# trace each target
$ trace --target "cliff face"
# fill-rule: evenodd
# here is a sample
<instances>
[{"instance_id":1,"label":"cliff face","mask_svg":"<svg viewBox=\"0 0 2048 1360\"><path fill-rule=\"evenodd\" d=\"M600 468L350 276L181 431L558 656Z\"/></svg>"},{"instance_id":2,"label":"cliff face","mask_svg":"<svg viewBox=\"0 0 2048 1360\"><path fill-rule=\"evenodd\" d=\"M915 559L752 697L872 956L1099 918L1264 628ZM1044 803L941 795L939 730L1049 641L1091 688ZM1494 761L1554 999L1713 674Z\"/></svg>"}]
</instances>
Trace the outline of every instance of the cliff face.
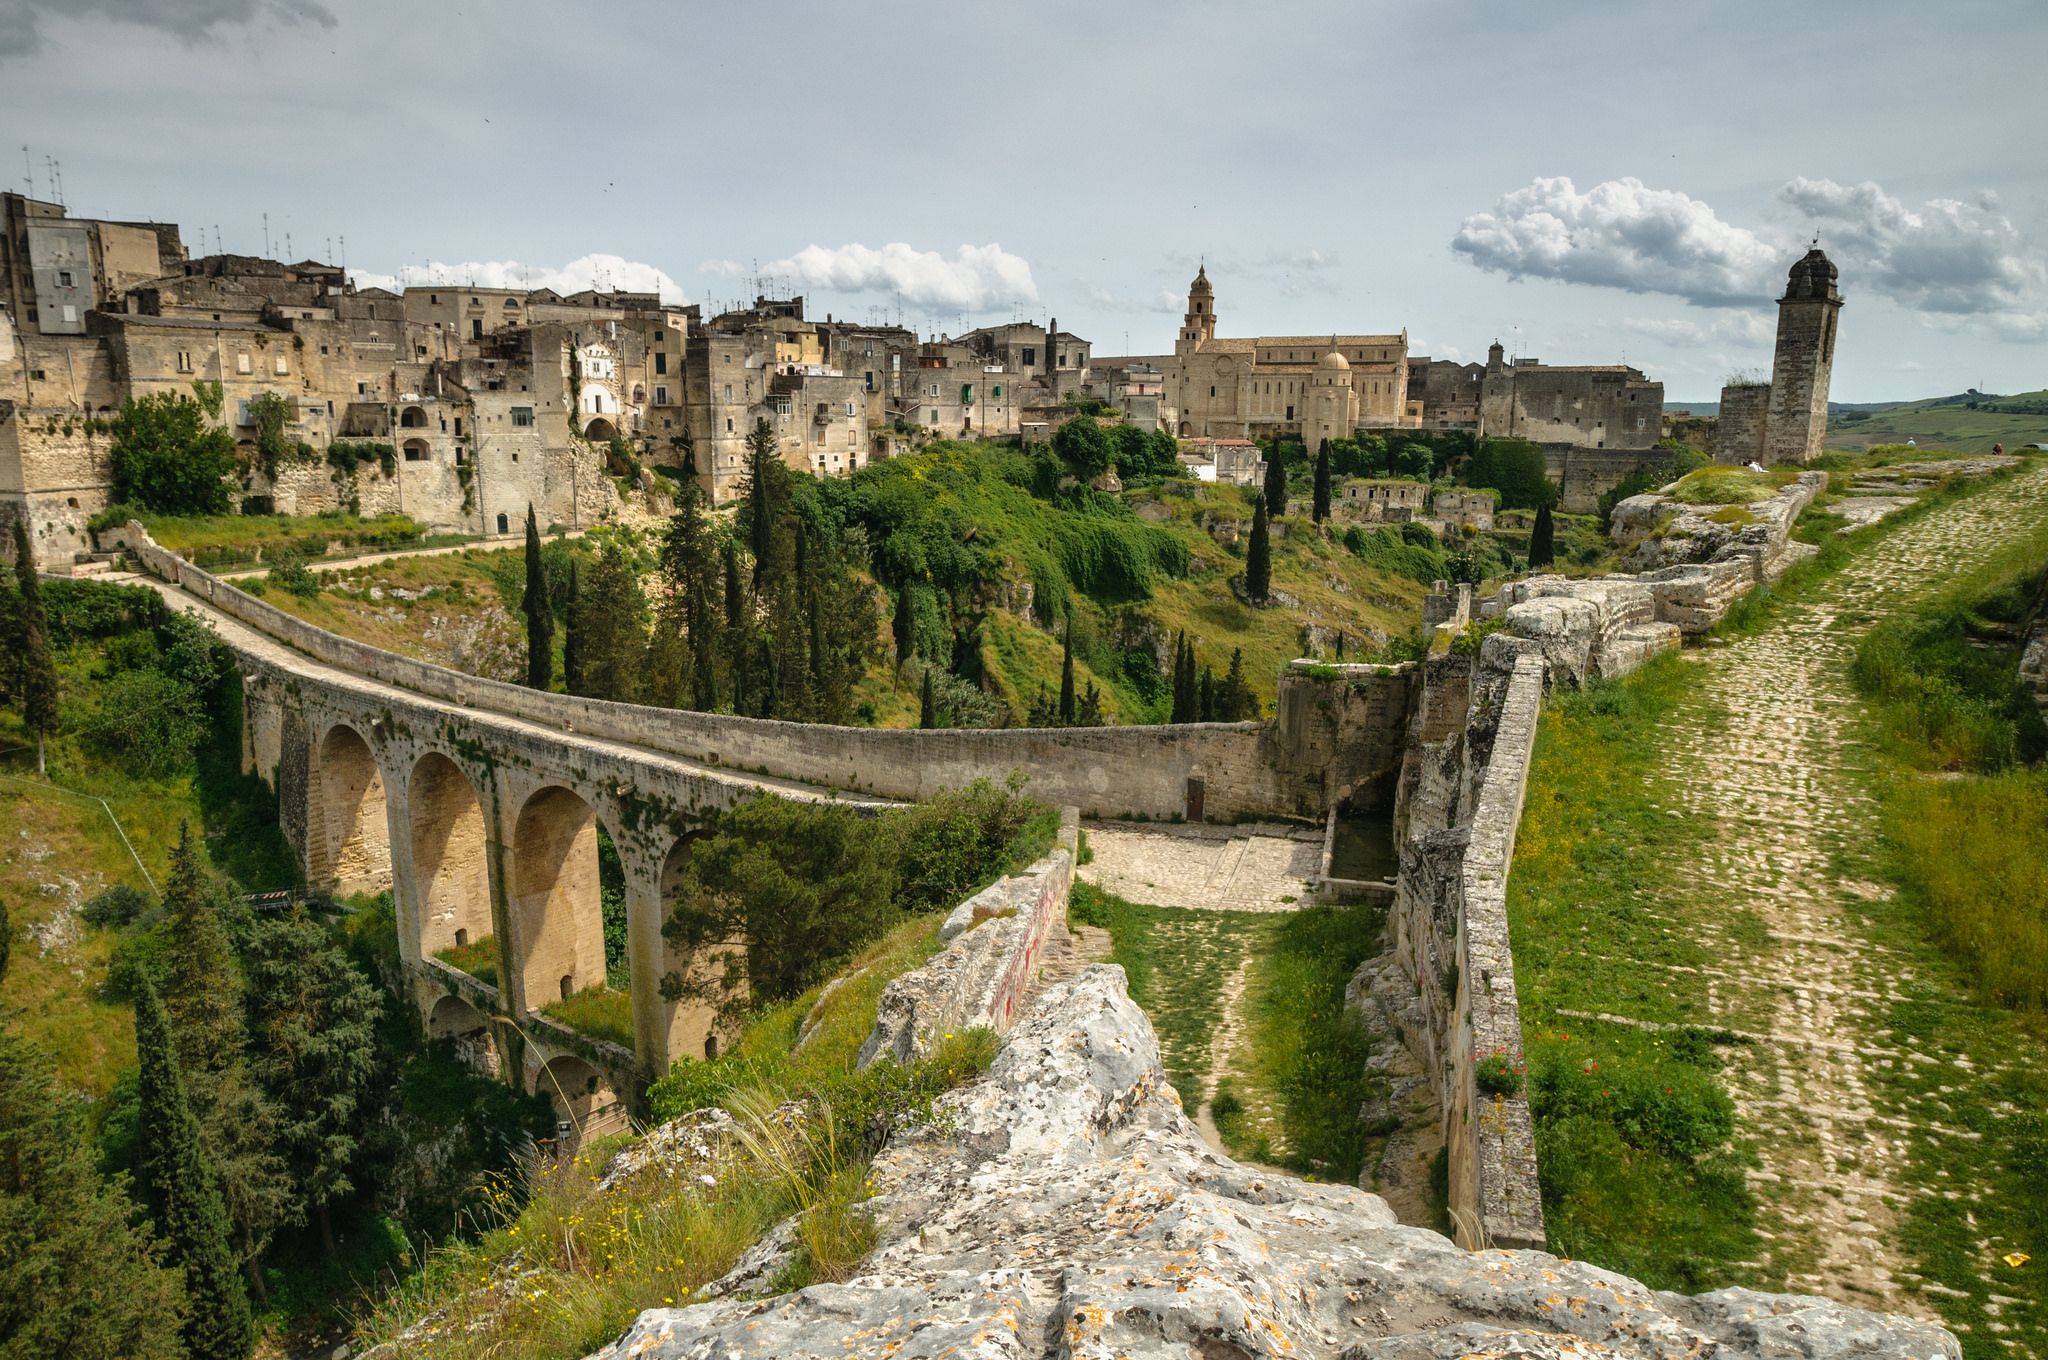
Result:
<instances>
[{"instance_id":1,"label":"cliff face","mask_svg":"<svg viewBox=\"0 0 2048 1360\"><path fill-rule=\"evenodd\" d=\"M1049 990L1011 1036L986 1080L945 1098L947 1131L892 1144L875 1165L881 1245L854 1280L753 1301L732 1299L644 1313L601 1360L834 1357L1173 1357L1332 1356L1353 1360L1437 1360L1482 1356L1850 1360L1851 1356L1955 1360L1960 1348L1940 1327L1808 1298L1729 1290L1691 1298L1652 1291L1613 1273L1535 1252L1465 1252L1430 1231L1400 1226L1376 1195L1244 1169L1206 1147L1163 1079L1155 1037L1115 967L1093 967Z\"/></svg>"}]
</instances>

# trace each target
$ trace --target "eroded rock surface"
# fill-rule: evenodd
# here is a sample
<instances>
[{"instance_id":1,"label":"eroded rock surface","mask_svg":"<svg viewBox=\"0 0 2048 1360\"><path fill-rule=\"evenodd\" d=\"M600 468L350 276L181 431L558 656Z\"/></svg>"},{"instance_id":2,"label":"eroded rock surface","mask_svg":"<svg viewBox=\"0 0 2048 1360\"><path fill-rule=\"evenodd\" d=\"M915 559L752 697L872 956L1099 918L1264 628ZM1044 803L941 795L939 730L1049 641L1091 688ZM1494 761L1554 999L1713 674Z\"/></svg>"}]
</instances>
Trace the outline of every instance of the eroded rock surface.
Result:
<instances>
[{"instance_id":1,"label":"eroded rock surface","mask_svg":"<svg viewBox=\"0 0 2048 1360\"><path fill-rule=\"evenodd\" d=\"M1809 1298L1730 1290L1691 1298L1652 1291L1613 1273L1535 1252L1465 1252L1431 1231L1401 1226L1376 1195L1244 1169L1206 1147L1164 1080L1152 1028L1126 994L1121 969L1094 966L1046 992L1011 1036L986 1081L945 1098L948 1131L892 1144L875 1165L881 1245L853 1280L760 1300L730 1300L645 1312L602 1360L836 1357L1173 1357L1330 1356L1354 1360L1429 1360L1482 1356L1847 1360L1874 1356L1953 1360L1961 1351L1941 1328Z\"/></svg>"}]
</instances>

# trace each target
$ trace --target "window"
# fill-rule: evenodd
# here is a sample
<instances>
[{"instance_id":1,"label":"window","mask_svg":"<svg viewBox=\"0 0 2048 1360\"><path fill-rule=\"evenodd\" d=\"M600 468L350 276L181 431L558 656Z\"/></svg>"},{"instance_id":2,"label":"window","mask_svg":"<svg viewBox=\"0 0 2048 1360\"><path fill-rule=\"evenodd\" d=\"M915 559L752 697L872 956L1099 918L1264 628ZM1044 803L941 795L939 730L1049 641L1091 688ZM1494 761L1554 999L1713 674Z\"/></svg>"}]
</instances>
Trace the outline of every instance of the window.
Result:
<instances>
[{"instance_id":1,"label":"window","mask_svg":"<svg viewBox=\"0 0 2048 1360\"><path fill-rule=\"evenodd\" d=\"M733 421L729 416L725 422L726 432L729 434L733 432Z\"/></svg>"},{"instance_id":2,"label":"window","mask_svg":"<svg viewBox=\"0 0 2048 1360\"><path fill-rule=\"evenodd\" d=\"M1057 366L1062 368L1067 367L1067 357L1066 353L1062 351L1058 356Z\"/></svg>"},{"instance_id":3,"label":"window","mask_svg":"<svg viewBox=\"0 0 2048 1360\"><path fill-rule=\"evenodd\" d=\"M1033 366L1036 361L1036 352L1034 347L1024 347L1021 352L1021 362L1023 366Z\"/></svg>"},{"instance_id":4,"label":"window","mask_svg":"<svg viewBox=\"0 0 2048 1360\"><path fill-rule=\"evenodd\" d=\"M864 380L864 390L870 392L874 391L874 375L872 370L864 372L863 376Z\"/></svg>"},{"instance_id":5,"label":"window","mask_svg":"<svg viewBox=\"0 0 2048 1360\"><path fill-rule=\"evenodd\" d=\"M660 406L665 406L669 404L669 389L664 385L657 385L655 389L655 405Z\"/></svg>"},{"instance_id":6,"label":"window","mask_svg":"<svg viewBox=\"0 0 2048 1360\"><path fill-rule=\"evenodd\" d=\"M724 385L724 394L723 398L727 403L733 400L733 389L729 382Z\"/></svg>"},{"instance_id":7,"label":"window","mask_svg":"<svg viewBox=\"0 0 2048 1360\"><path fill-rule=\"evenodd\" d=\"M279 376L288 375L288 363L286 355L280 351L274 358L274 373Z\"/></svg>"},{"instance_id":8,"label":"window","mask_svg":"<svg viewBox=\"0 0 2048 1360\"><path fill-rule=\"evenodd\" d=\"M1216 387L1212 385L1209 389L1209 396L1212 398L1216 397L1217 391Z\"/></svg>"},{"instance_id":9,"label":"window","mask_svg":"<svg viewBox=\"0 0 2048 1360\"><path fill-rule=\"evenodd\" d=\"M438 294L430 294L429 298L430 304L438 304Z\"/></svg>"},{"instance_id":10,"label":"window","mask_svg":"<svg viewBox=\"0 0 2048 1360\"><path fill-rule=\"evenodd\" d=\"M929 395L935 398L939 395L940 389L938 384L934 383L930 385Z\"/></svg>"},{"instance_id":11,"label":"window","mask_svg":"<svg viewBox=\"0 0 2048 1360\"><path fill-rule=\"evenodd\" d=\"M459 438L463 433L463 417L457 416L454 420L454 434Z\"/></svg>"},{"instance_id":12,"label":"window","mask_svg":"<svg viewBox=\"0 0 2048 1360\"><path fill-rule=\"evenodd\" d=\"M46 371L42 369L36 369L31 371L30 376L32 380L39 381L45 380L46 376Z\"/></svg>"},{"instance_id":13,"label":"window","mask_svg":"<svg viewBox=\"0 0 2048 1360\"><path fill-rule=\"evenodd\" d=\"M424 461L429 457L426 445L419 441L410 441L404 445L404 459L409 462Z\"/></svg>"},{"instance_id":14,"label":"window","mask_svg":"<svg viewBox=\"0 0 2048 1360\"><path fill-rule=\"evenodd\" d=\"M850 400L846 404L846 414L850 417L856 415L856 403Z\"/></svg>"},{"instance_id":15,"label":"window","mask_svg":"<svg viewBox=\"0 0 2048 1360\"><path fill-rule=\"evenodd\" d=\"M251 358L245 351L237 354L237 373L246 375L252 372Z\"/></svg>"},{"instance_id":16,"label":"window","mask_svg":"<svg viewBox=\"0 0 2048 1360\"><path fill-rule=\"evenodd\" d=\"M930 408L928 411L928 424L937 425L939 421L939 414L937 408Z\"/></svg>"},{"instance_id":17,"label":"window","mask_svg":"<svg viewBox=\"0 0 2048 1360\"><path fill-rule=\"evenodd\" d=\"M664 351L657 351L654 356L654 371L658 374L666 374L668 370L667 360L668 356Z\"/></svg>"},{"instance_id":18,"label":"window","mask_svg":"<svg viewBox=\"0 0 2048 1360\"><path fill-rule=\"evenodd\" d=\"M180 350L177 355L177 371L181 373L190 373L194 371L190 352Z\"/></svg>"},{"instance_id":19,"label":"window","mask_svg":"<svg viewBox=\"0 0 2048 1360\"><path fill-rule=\"evenodd\" d=\"M367 395L368 382L359 382L356 384L358 396L363 396Z\"/></svg>"},{"instance_id":20,"label":"window","mask_svg":"<svg viewBox=\"0 0 2048 1360\"><path fill-rule=\"evenodd\" d=\"M472 339L480 339L483 335L483 323L481 318L472 318Z\"/></svg>"},{"instance_id":21,"label":"window","mask_svg":"<svg viewBox=\"0 0 2048 1360\"><path fill-rule=\"evenodd\" d=\"M66 270L61 270L57 272L58 287L69 288L74 286L73 272Z\"/></svg>"},{"instance_id":22,"label":"window","mask_svg":"<svg viewBox=\"0 0 2048 1360\"><path fill-rule=\"evenodd\" d=\"M322 344L319 349L319 352L323 355L329 354L329 346L326 344Z\"/></svg>"}]
</instances>

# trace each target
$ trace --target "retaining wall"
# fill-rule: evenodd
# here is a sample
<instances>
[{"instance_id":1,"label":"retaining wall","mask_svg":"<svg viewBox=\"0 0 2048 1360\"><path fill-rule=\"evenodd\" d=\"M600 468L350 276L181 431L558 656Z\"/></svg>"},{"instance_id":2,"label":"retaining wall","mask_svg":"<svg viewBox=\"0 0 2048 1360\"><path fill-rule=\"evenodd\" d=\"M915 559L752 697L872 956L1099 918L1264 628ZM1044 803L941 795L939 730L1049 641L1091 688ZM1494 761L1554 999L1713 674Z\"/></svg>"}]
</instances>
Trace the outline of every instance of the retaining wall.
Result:
<instances>
[{"instance_id":1,"label":"retaining wall","mask_svg":"<svg viewBox=\"0 0 2048 1360\"><path fill-rule=\"evenodd\" d=\"M980 1026L1005 1034L1013 1024L1054 931L1065 927L1077 851L1078 811L1064 808L1057 847L1021 874L1005 877L957 906L940 928L946 948L931 961L889 982L879 1001L876 1025L862 1048L858 1066L865 1067L885 1056L903 1064L929 1053L941 1037Z\"/></svg>"}]
</instances>

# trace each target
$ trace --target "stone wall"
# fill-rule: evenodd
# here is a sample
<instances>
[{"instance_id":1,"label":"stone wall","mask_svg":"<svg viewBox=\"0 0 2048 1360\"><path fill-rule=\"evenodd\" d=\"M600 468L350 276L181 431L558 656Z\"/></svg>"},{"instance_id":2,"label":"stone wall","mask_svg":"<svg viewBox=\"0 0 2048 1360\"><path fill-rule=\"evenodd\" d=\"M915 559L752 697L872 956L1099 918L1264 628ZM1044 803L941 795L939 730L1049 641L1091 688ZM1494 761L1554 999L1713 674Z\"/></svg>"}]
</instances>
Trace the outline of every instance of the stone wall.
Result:
<instances>
[{"instance_id":1,"label":"stone wall","mask_svg":"<svg viewBox=\"0 0 2048 1360\"><path fill-rule=\"evenodd\" d=\"M1056 848L1021 874L1006 877L959 904L944 922L939 935L947 947L933 960L891 981L880 997L876 1023L859 1056L861 1068L887 1056L902 1064L927 1055L943 1036L982 1026L1004 1035L1013 1025L1054 931L1064 929L1078 846L1078 811L1064 808Z\"/></svg>"},{"instance_id":2,"label":"stone wall","mask_svg":"<svg viewBox=\"0 0 2048 1360\"><path fill-rule=\"evenodd\" d=\"M1732 465L1766 462L1765 436L1771 402L1771 385L1753 383L1722 388L1714 430L1711 453L1717 463Z\"/></svg>"},{"instance_id":3,"label":"stone wall","mask_svg":"<svg viewBox=\"0 0 2048 1360\"><path fill-rule=\"evenodd\" d=\"M102 426L105 417L90 417L68 409L24 407L0 401L0 508L0 529L10 529L15 517L25 517L40 565L46 570L67 571L76 554L92 549L86 521L108 504L111 481L109 454L111 439Z\"/></svg>"},{"instance_id":4,"label":"stone wall","mask_svg":"<svg viewBox=\"0 0 2048 1360\"><path fill-rule=\"evenodd\" d=\"M1542 448L1547 476L1559 486L1558 509L1566 513L1589 514L1597 511L1601 496L1641 469L1666 470L1673 464L1670 451L1658 449L1596 449L1564 444L1545 444Z\"/></svg>"},{"instance_id":5,"label":"stone wall","mask_svg":"<svg viewBox=\"0 0 2048 1360\"><path fill-rule=\"evenodd\" d=\"M235 619L317 660L363 677L456 704L540 723L553 730L626 743L697 762L905 801L919 801L980 778L1024 771L1032 795L1090 816L1223 821L1262 816L1322 818L1334 790L1365 806L1390 806L1401 759L1412 667L1296 665L1281 677L1276 721L1056 729L903 730L836 727L653 708L574 697L473 677L339 637L290 616L152 544L140 524L131 523L128 538L145 571L179 585Z\"/></svg>"}]
</instances>

